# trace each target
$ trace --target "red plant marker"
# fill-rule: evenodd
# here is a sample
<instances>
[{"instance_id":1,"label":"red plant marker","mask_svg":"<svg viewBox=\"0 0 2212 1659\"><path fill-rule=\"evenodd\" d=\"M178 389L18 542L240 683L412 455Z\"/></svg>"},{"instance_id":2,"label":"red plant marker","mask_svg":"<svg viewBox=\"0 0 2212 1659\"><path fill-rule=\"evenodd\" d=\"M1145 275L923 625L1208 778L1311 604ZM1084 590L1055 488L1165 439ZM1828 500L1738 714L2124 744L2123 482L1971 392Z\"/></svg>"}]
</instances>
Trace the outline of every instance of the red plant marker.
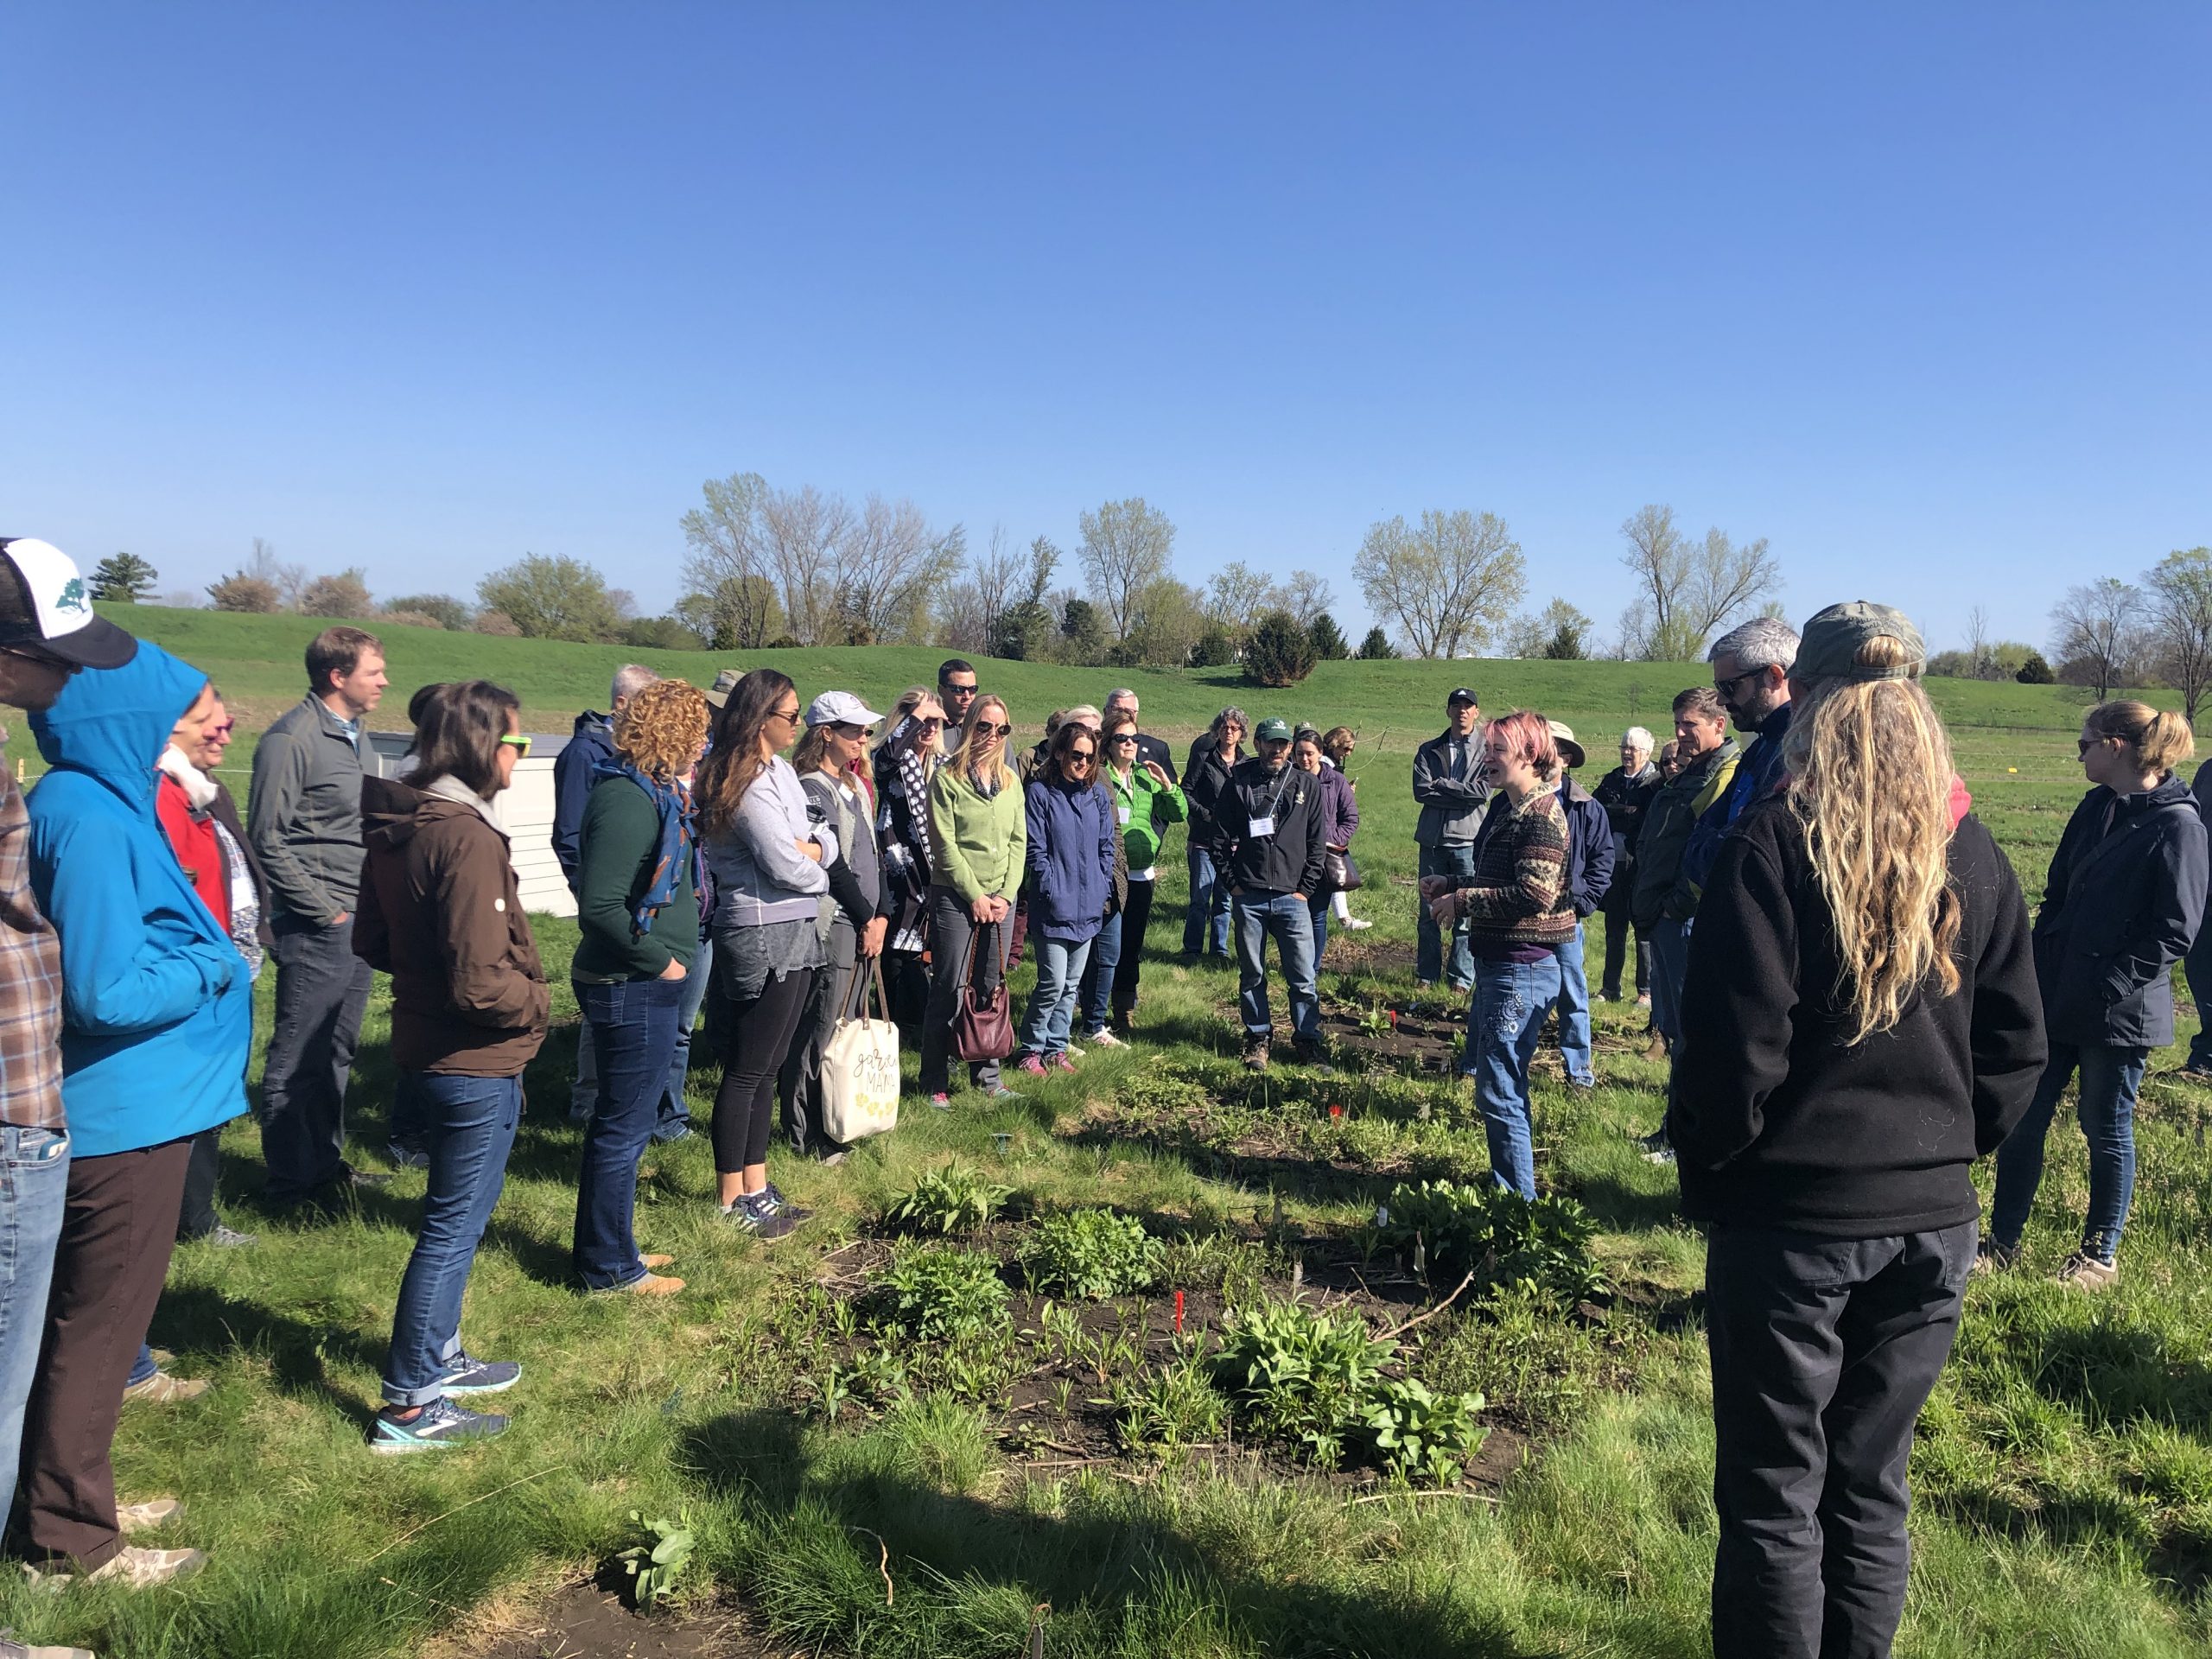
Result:
<instances>
[{"instance_id":1,"label":"red plant marker","mask_svg":"<svg viewBox=\"0 0 2212 1659\"><path fill-rule=\"evenodd\" d=\"M1185 1293L1179 1288L1175 1293L1174 1300L1174 1328L1179 1335L1183 1329L1185 1311Z\"/></svg>"},{"instance_id":2,"label":"red plant marker","mask_svg":"<svg viewBox=\"0 0 2212 1659\"><path fill-rule=\"evenodd\" d=\"M1327 1109L1332 1118L1340 1118L1344 1114L1344 1109L1341 1103L1332 1103Z\"/></svg>"},{"instance_id":3,"label":"red plant marker","mask_svg":"<svg viewBox=\"0 0 2212 1659\"><path fill-rule=\"evenodd\" d=\"M1386 1010L1389 1023L1395 1030L1398 1022L1398 1011L1393 1008Z\"/></svg>"}]
</instances>

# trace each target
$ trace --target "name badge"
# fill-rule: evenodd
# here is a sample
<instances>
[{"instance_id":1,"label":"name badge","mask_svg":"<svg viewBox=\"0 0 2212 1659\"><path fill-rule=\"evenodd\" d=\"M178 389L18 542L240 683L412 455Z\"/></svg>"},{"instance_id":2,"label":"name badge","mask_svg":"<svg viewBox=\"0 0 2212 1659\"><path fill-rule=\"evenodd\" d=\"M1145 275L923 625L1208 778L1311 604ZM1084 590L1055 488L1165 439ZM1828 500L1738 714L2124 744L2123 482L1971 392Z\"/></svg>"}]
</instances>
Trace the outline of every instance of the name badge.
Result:
<instances>
[{"instance_id":1,"label":"name badge","mask_svg":"<svg viewBox=\"0 0 2212 1659\"><path fill-rule=\"evenodd\" d=\"M1125 827L1132 821L1132 809L1128 806L1117 806L1116 810L1117 823Z\"/></svg>"},{"instance_id":2,"label":"name badge","mask_svg":"<svg viewBox=\"0 0 2212 1659\"><path fill-rule=\"evenodd\" d=\"M1275 826L1274 817L1270 814L1249 820L1248 835L1254 838L1271 836L1274 833Z\"/></svg>"}]
</instances>

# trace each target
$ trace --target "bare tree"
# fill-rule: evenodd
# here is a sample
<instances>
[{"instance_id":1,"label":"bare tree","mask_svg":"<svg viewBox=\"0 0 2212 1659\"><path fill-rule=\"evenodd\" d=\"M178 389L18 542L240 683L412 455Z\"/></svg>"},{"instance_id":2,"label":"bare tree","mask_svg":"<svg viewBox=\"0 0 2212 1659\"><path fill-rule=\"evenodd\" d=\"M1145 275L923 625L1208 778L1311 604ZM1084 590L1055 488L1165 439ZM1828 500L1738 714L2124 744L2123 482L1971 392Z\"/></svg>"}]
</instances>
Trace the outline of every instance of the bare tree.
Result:
<instances>
[{"instance_id":1,"label":"bare tree","mask_svg":"<svg viewBox=\"0 0 2212 1659\"><path fill-rule=\"evenodd\" d=\"M1354 562L1354 571L1370 610L1394 618L1409 650L1423 658L1478 653L1504 625L1526 593L1525 562L1505 523L1492 514L1429 510L1414 530L1401 516L1371 526Z\"/></svg>"},{"instance_id":2,"label":"bare tree","mask_svg":"<svg viewBox=\"0 0 2212 1659\"><path fill-rule=\"evenodd\" d=\"M803 645L827 643L838 612L838 575L842 547L853 528L853 510L839 497L826 495L810 485L795 491L768 490L760 500L760 517L769 569L779 588L791 633Z\"/></svg>"},{"instance_id":3,"label":"bare tree","mask_svg":"<svg viewBox=\"0 0 2212 1659\"><path fill-rule=\"evenodd\" d=\"M303 564L283 563L277 558L275 545L261 537L253 537L251 556L244 575L269 584L276 595L281 608L296 611L311 576Z\"/></svg>"},{"instance_id":4,"label":"bare tree","mask_svg":"<svg viewBox=\"0 0 2212 1659\"><path fill-rule=\"evenodd\" d=\"M1313 570L1294 569L1277 591L1280 605L1302 621L1308 621L1318 613L1334 611L1335 598L1329 582Z\"/></svg>"},{"instance_id":5,"label":"bare tree","mask_svg":"<svg viewBox=\"0 0 2212 1659\"><path fill-rule=\"evenodd\" d=\"M1783 585L1779 565L1764 537L1738 545L1718 528L1708 530L1702 543L1693 542L1677 530L1671 507L1656 504L1645 505L1623 524L1622 531L1630 546L1622 561L1637 577L1640 594L1622 620L1624 645L1630 653L1649 660L1682 661L1700 658L1714 632L1755 609L1763 596Z\"/></svg>"},{"instance_id":6,"label":"bare tree","mask_svg":"<svg viewBox=\"0 0 2212 1659\"><path fill-rule=\"evenodd\" d=\"M909 499L889 504L872 494L857 514L848 517L842 543L835 548L838 608L850 632L864 629L874 642L913 639L925 632L928 607L933 592L949 581L965 551L965 530L957 524L944 533L934 531L919 508Z\"/></svg>"},{"instance_id":7,"label":"bare tree","mask_svg":"<svg viewBox=\"0 0 2212 1659\"><path fill-rule=\"evenodd\" d=\"M1212 575L1206 588L1206 613L1210 620L1240 636L1249 629L1261 613L1280 597L1265 573L1255 570L1241 561L1233 561Z\"/></svg>"},{"instance_id":8,"label":"bare tree","mask_svg":"<svg viewBox=\"0 0 2212 1659\"><path fill-rule=\"evenodd\" d=\"M962 642L962 649L985 650L997 623L1012 603L1027 564L1022 554L1012 546L1001 524L993 524L988 553L971 562L970 578L979 613L973 639Z\"/></svg>"},{"instance_id":9,"label":"bare tree","mask_svg":"<svg viewBox=\"0 0 2212 1659\"><path fill-rule=\"evenodd\" d=\"M2183 694L2184 719L2192 726L2209 683L2212 685L2212 549L2202 546L2171 553L2143 577L2146 600L2148 649L2169 683Z\"/></svg>"},{"instance_id":10,"label":"bare tree","mask_svg":"<svg viewBox=\"0 0 2212 1659\"><path fill-rule=\"evenodd\" d=\"M2100 702L2123 681L2122 675L2137 654L2144 613L2144 594L2136 587L2110 576L2070 588L2052 612L2052 654L2060 664L2075 663L2088 673Z\"/></svg>"},{"instance_id":11,"label":"bare tree","mask_svg":"<svg viewBox=\"0 0 2212 1659\"><path fill-rule=\"evenodd\" d=\"M1106 613L1117 641L1127 638L1135 616L1135 597L1151 582L1166 574L1175 532L1172 521L1140 497L1104 503L1096 512L1080 514L1081 543L1077 554L1095 598Z\"/></svg>"},{"instance_id":12,"label":"bare tree","mask_svg":"<svg viewBox=\"0 0 2212 1659\"><path fill-rule=\"evenodd\" d=\"M709 624L699 630L724 649L758 649L781 631L781 608L770 569L760 512L769 488L756 474L740 474L703 485L704 505L684 513L680 524L690 550L684 565L684 578L700 601Z\"/></svg>"},{"instance_id":13,"label":"bare tree","mask_svg":"<svg viewBox=\"0 0 2212 1659\"><path fill-rule=\"evenodd\" d=\"M1969 609L1967 624L1969 671L1972 677L1984 679L1991 677L1990 666L1993 661L1988 618L1986 607L1978 604Z\"/></svg>"}]
</instances>

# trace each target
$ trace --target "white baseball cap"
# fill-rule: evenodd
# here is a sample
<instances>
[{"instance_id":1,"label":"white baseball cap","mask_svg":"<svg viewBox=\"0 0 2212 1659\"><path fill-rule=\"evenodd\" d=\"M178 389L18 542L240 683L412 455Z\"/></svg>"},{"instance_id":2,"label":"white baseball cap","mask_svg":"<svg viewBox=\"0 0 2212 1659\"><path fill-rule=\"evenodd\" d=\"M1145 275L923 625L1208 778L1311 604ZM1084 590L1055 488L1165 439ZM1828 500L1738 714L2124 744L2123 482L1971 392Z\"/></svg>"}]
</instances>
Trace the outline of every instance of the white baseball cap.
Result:
<instances>
[{"instance_id":1,"label":"white baseball cap","mask_svg":"<svg viewBox=\"0 0 2212 1659\"><path fill-rule=\"evenodd\" d=\"M804 722L810 727L842 723L863 727L873 726L885 718L869 709L854 694L838 690L822 693L808 706Z\"/></svg>"},{"instance_id":2,"label":"white baseball cap","mask_svg":"<svg viewBox=\"0 0 2212 1659\"><path fill-rule=\"evenodd\" d=\"M35 538L0 538L0 646L29 646L79 668L113 669L128 664L137 653L137 641L131 634L96 614L80 573L73 561L51 543Z\"/></svg>"}]
</instances>

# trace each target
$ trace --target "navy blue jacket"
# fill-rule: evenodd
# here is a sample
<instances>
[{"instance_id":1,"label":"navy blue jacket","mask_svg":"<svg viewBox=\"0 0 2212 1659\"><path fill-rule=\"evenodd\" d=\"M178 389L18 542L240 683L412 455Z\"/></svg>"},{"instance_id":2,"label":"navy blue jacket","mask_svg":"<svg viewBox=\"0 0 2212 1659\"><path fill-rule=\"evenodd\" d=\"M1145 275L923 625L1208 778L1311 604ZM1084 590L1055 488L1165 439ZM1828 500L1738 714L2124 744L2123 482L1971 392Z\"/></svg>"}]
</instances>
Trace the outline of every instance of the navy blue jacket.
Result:
<instances>
[{"instance_id":1,"label":"navy blue jacket","mask_svg":"<svg viewBox=\"0 0 2212 1659\"><path fill-rule=\"evenodd\" d=\"M572 893L577 890L580 869L582 826L585 809L601 764L612 764L614 757L611 717L588 710L576 718L571 740L556 757L554 768L555 811L551 836L551 845Z\"/></svg>"},{"instance_id":2,"label":"navy blue jacket","mask_svg":"<svg viewBox=\"0 0 2212 1659\"><path fill-rule=\"evenodd\" d=\"M1726 791L1697 821L1681 859L1681 873L1697 889L1703 890L1718 856L1722 838L1749 805L1774 793L1783 779L1783 746L1789 721L1791 704L1785 702L1761 721L1757 737L1746 747Z\"/></svg>"},{"instance_id":3,"label":"navy blue jacket","mask_svg":"<svg viewBox=\"0 0 2212 1659\"><path fill-rule=\"evenodd\" d=\"M1610 820L1606 809L1570 776L1562 779L1560 795L1569 829L1567 886L1577 918L1586 918L1601 908L1613 880L1615 862Z\"/></svg>"},{"instance_id":4,"label":"navy blue jacket","mask_svg":"<svg viewBox=\"0 0 2212 1659\"><path fill-rule=\"evenodd\" d=\"M2036 963L2050 1040L2054 1044L2161 1047L2173 1039L2174 1008L2170 967L2187 952L2202 917L2208 881L2207 834L2189 786L2171 773L2152 790L2122 796L2102 785L2090 790L2075 810L2052 860L2033 934Z\"/></svg>"},{"instance_id":5,"label":"navy blue jacket","mask_svg":"<svg viewBox=\"0 0 2212 1659\"><path fill-rule=\"evenodd\" d=\"M1100 932L1111 894L1119 836L1110 794L1101 786L1049 781L1040 776L1026 786L1027 926L1031 934L1056 942L1073 944L1090 940Z\"/></svg>"}]
</instances>

